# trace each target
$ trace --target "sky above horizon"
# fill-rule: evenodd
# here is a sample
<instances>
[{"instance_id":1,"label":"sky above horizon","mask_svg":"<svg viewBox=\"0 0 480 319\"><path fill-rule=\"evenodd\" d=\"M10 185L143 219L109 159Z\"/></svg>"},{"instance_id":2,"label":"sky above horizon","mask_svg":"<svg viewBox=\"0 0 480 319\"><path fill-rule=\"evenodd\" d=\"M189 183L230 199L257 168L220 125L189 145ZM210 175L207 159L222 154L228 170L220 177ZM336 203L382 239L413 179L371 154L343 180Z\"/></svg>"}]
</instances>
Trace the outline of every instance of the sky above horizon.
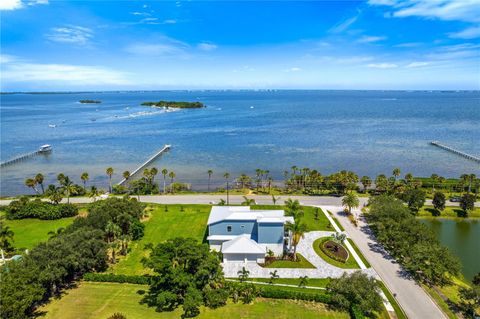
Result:
<instances>
[{"instance_id":1,"label":"sky above horizon","mask_svg":"<svg viewBox=\"0 0 480 319\"><path fill-rule=\"evenodd\" d=\"M1 91L145 90L166 89L397 89L480 89L480 0L410 0L330 1L298 2L276 1L259 2L255 1L86 1L0 0L1 30Z\"/></svg>"}]
</instances>

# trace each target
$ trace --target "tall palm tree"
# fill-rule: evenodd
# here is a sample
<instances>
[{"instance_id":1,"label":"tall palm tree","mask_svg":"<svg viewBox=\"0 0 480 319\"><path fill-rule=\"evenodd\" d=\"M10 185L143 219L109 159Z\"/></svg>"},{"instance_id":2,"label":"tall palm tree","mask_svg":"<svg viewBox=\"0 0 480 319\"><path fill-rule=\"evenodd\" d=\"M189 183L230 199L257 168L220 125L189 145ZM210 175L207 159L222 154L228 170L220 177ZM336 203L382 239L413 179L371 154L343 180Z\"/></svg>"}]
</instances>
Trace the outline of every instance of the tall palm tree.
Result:
<instances>
[{"instance_id":1,"label":"tall palm tree","mask_svg":"<svg viewBox=\"0 0 480 319\"><path fill-rule=\"evenodd\" d=\"M112 250L112 261L114 264L116 260L116 256L115 251L117 247L116 242L117 238L121 235L121 228L116 224L111 221L109 221L105 227L105 232L107 237L107 241Z\"/></svg>"},{"instance_id":2,"label":"tall palm tree","mask_svg":"<svg viewBox=\"0 0 480 319\"><path fill-rule=\"evenodd\" d=\"M354 193L347 193L342 199L342 204L343 206L348 208L349 215L351 213L352 208L358 208L359 206L359 200L358 196Z\"/></svg>"},{"instance_id":3,"label":"tall palm tree","mask_svg":"<svg viewBox=\"0 0 480 319\"><path fill-rule=\"evenodd\" d=\"M288 216L293 216L296 223L298 223L301 217L303 217L304 213L298 200L292 200L291 198L287 199L284 203L286 207L285 211Z\"/></svg>"},{"instance_id":4,"label":"tall palm tree","mask_svg":"<svg viewBox=\"0 0 480 319\"><path fill-rule=\"evenodd\" d=\"M67 195L67 203L69 203L69 199L72 192L73 191L75 190L75 187L73 183L68 176L65 176L61 183L61 184L64 188Z\"/></svg>"},{"instance_id":5,"label":"tall palm tree","mask_svg":"<svg viewBox=\"0 0 480 319\"><path fill-rule=\"evenodd\" d=\"M223 176L225 178L227 187L226 189L227 191L227 205L229 205L229 182L230 174L227 172L225 172Z\"/></svg>"},{"instance_id":6,"label":"tall palm tree","mask_svg":"<svg viewBox=\"0 0 480 319\"><path fill-rule=\"evenodd\" d=\"M151 182L153 184L155 177L158 173L158 169L156 167L152 167L150 170Z\"/></svg>"},{"instance_id":7,"label":"tall palm tree","mask_svg":"<svg viewBox=\"0 0 480 319\"><path fill-rule=\"evenodd\" d=\"M111 183L112 176L114 172L114 169L112 167L108 167L106 170L106 174L109 178L109 191L111 194L112 190L112 181Z\"/></svg>"},{"instance_id":8,"label":"tall palm tree","mask_svg":"<svg viewBox=\"0 0 480 319\"><path fill-rule=\"evenodd\" d=\"M362 184L364 189L364 193L366 193L367 189L367 188L371 186L372 182L371 178L368 176L364 176L361 178L361 182Z\"/></svg>"},{"instance_id":9,"label":"tall palm tree","mask_svg":"<svg viewBox=\"0 0 480 319\"><path fill-rule=\"evenodd\" d=\"M468 191L470 194L472 186L472 185L475 181L476 179L476 175L472 173L473 174L471 174L467 177L469 177L469 186Z\"/></svg>"},{"instance_id":10,"label":"tall palm tree","mask_svg":"<svg viewBox=\"0 0 480 319\"><path fill-rule=\"evenodd\" d=\"M395 178L395 182L399 176L400 176L401 172L400 168L396 167L398 168L394 168L392 172L392 174Z\"/></svg>"},{"instance_id":11,"label":"tall palm tree","mask_svg":"<svg viewBox=\"0 0 480 319\"><path fill-rule=\"evenodd\" d=\"M52 203L57 204L61 202L63 198L63 195L61 191L60 187L56 187L55 185L51 184L47 186L46 194Z\"/></svg>"},{"instance_id":12,"label":"tall palm tree","mask_svg":"<svg viewBox=\"0 0 480 319\"><path fill-rule=\"evenodd\" d=\"M297 253L296 255L297 246L302 238L303 238L305 233L307 229L305 224L301 223L293 223L287 222L286 226L285 224L285 229L291 232L291 246L292 244L294 249L293 252L293 257L294 261L297 261Z\"/></svg>"},{"instance_id":13,"label":"tall palm tree","mask_svg":"<svg viewBox=\"0 0 480 319\"><path fill-rule=\"evenodd\" d=\"M45 192L43 183L44 181L44 176L40 173L36 174L36 175L34 179L36 183L36 184L40 185L42 190L42 194L46 193Z\"/></svg>"},{"instance_id":14,"label":"tall palm tree","mask_svg":"<svg viewBox=\"0 0 480 319\"><path fill-rule=\"evenodd\" d=\"M97 197L99 196L99 192L96 186L91 186L90 193L89 197L93 199L94 203L95 202Z\"/></svg>"},{"instance_id":15,"label":"tall palm tree","mask_svg":"<svg viewBox=\"0 0 480 319\"><path fill-rule=\"evenodd\" d=\"M177 175L173 172L175 171L170 171L168 175L169 176L171 180L170 185L172 195L174 191L173 185L174 181L174 180L176 176Z\"/></svg>"},{"instance_id":16,"label":"tall palm tree","mask_svg":"<svg viewBox=\"0 0 480 319\"><path fill-rule=\"evenodd\" d=\"M163 193L166 193L166 179L168 172L168 170L164 168L163 170L162 168L161 174L162 172L164 182L163 183Z\"/></svg>"},{"instance_id":17,"label":"tall palm tree","mask_svg":"<svg viewBox=\"0 0 480 319\"><path fill-rule=\"evenodd\" d=\"M130 173L127 169L127 171L124 171L122 174L122 176L127 184L127 187L129 187L128 183L129 184Z\"/></svg>"},{"instance_id":18,"label":"tall palm tree","mask_svg":"<svg viewBox=\"0 0 480 319\"><path fill-rule=\"evenodd\" d=\"M86 183L89 179L89 175L88 172L83 172L80 177L81 181L82 179L84 191L86 192Z\"/></svg>"},{"instance_id":19,"label":"tall palm tree","mask_svg":"<svg viewBox=\"0 0 480 319\"><path fill-rule=\"evenodd\" d=\"M212 171L211 169L207 171L208 177L208 192L210 192L210 186L211 178L213 174L213 169Z\"/></svg>"},{"instance_id":20,"label":"tall palm tree","mask_svg":"<svg viewBox=\"0 0 480 319\"><path fill-rule=\"evenodd\" d=\"M36 183L35 179L29 178L28 177L25 181L25 185L30 188L32 188L38 195L39 193L39 192L37 188L36 187Z\"/></svg>"},{"instance_id":21,"label":"tall palm tree","mask_svg":"<svg viewBox=\"0 0 480 319\"><path fill-rule=\"evenodd\" d=\"M143 175L145 179L149 182L150 182L150 170L147 168L146 167L143 171Z\"/></svg>"}]
</instances>

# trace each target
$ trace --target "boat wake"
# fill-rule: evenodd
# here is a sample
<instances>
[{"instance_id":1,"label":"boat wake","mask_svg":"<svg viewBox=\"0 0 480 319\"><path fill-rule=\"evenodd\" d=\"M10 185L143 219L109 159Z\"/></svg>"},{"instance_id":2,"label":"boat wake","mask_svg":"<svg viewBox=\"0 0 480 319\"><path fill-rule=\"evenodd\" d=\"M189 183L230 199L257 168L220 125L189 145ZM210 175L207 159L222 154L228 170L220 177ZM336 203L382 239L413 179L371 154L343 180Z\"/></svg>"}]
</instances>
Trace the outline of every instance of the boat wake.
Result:
<instances>
[{"instance_id":1,"label":"boat wake","mask_svg":"<svg viewBox=\"0 0 480 319\"><path fill-rule=\"evenodd\" d=\"M107 118L109 119L125 119L141 117L150 116L154 116L152 115L167 113L179 111L176 109L161 109L163 110L151 111L142 111L131 113L127 115L116 115L112 117Z\"/></svg>"}]
</instances>

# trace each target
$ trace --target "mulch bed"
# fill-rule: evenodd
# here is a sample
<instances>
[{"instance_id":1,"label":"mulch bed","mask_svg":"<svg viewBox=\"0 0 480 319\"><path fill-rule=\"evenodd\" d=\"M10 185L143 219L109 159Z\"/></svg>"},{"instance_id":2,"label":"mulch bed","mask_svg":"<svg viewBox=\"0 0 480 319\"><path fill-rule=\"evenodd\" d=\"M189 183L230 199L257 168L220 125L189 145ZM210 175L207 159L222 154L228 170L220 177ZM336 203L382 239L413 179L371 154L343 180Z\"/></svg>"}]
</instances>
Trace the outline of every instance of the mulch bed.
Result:
<instances>
[{"instance_id":1,"label":"mulch bed","mask_svg":"<svg viewBox=\"0 0 480 319\"><path fill-rule=\"evenodd\" d=\"M330 253L343 260L347 260L349 255L345 248L341 245L333 241L329 240L324 243L323 244L324 248L328 250Z\"/></svg>"}]
</instances>

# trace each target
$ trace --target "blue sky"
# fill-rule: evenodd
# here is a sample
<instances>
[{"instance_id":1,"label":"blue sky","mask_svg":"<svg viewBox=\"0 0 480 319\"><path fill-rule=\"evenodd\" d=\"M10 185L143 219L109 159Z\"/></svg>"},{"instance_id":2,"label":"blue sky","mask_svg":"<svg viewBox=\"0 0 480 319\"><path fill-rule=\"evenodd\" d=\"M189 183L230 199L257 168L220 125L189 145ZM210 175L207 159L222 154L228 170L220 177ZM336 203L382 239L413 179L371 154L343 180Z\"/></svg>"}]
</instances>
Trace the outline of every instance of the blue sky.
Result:
<instances>
[{"instance_id":1,"label":"blue sky","mask_svg":"<svg viewBox=\"0 0 480 319\"><path fill-rule=\"evenodd\" d=\"M312 89L480 89L480 0L419 0L323 1L305 2L269 1L265 2L203 1L59 1L37 0L0 0L1 28L1 91L167 89L253 89L273 88Z\"/></svg>"}]
</instances>

